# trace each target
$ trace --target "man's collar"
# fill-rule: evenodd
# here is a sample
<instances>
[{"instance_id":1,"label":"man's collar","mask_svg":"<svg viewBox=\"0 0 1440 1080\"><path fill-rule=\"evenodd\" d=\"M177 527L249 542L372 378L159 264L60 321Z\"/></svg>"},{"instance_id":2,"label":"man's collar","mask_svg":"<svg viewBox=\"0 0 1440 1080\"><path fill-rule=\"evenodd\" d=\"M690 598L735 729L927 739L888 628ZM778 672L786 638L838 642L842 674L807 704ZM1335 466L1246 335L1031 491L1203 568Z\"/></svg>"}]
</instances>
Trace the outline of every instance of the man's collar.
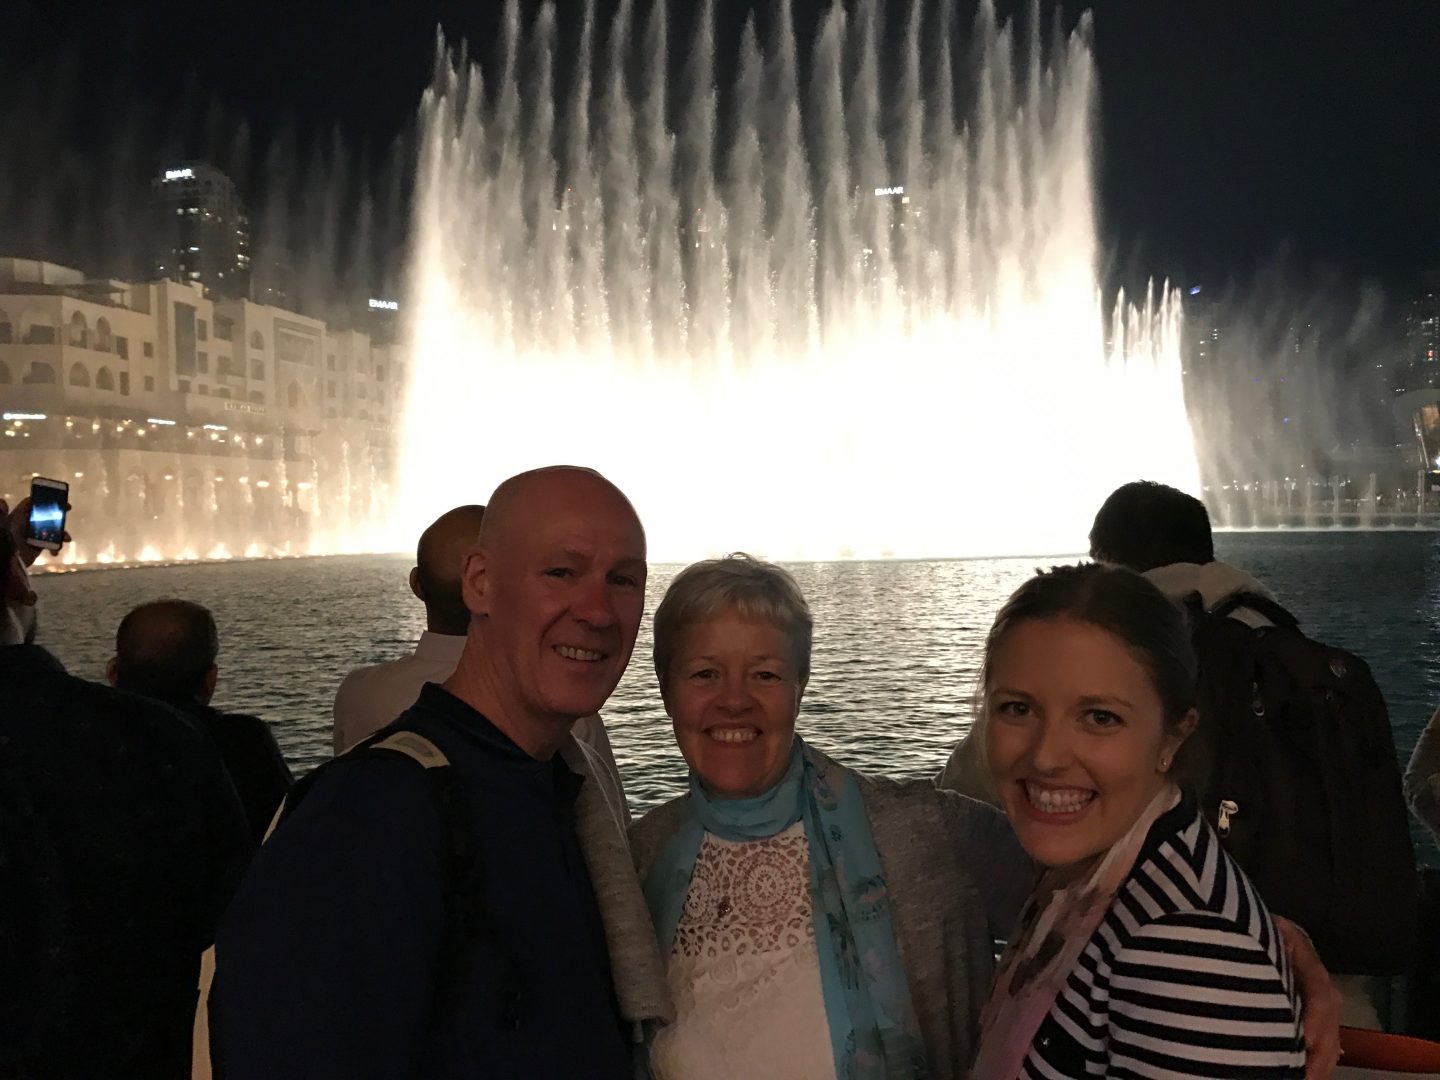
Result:
<instances>
[{"instance_id":1,"label":"man's collar","mask_svg":"<svg viewBox=\"0 0 1440 1080\"><path fill-rule=\"evenodd\" d=\"M540 761L530 756L487 717L437 683L426 683L422 689L414 708L444 721L462 736L488 753L521 769L533 772L534 776L552 790L557 801L569 808L573 806L584 784L584 777L571 768L557 752L549 761Z\"/></svg>"},{"instance_id":2,"label":"man's collar","mask_svg":"<svg viewBox=\"0 0 1440 1080\"><path fill-rule=\"evenodd\" d=\"M427 630L422 633L414 651L414 656L418 659L430 661L449 661L458 662L463 651L467 636L435 633Z\"/></svg>"}]
</instances>

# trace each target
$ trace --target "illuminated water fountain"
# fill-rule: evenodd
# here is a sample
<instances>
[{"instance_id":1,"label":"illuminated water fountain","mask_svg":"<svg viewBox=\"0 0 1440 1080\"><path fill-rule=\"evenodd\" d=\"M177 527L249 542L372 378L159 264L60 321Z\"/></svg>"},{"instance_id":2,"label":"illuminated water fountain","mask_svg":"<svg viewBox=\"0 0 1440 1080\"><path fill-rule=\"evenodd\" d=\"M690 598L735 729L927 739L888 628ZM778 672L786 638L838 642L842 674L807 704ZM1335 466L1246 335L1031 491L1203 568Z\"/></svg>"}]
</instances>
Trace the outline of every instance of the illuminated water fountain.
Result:
<instances>
[{"instance_id":1,"label":"illuminated water fountain","mask_svg":"<svg viewBox=\"0 0 1440 1080\"><path fill-rule=\"evenodd\" d=\"M1094 168L1095 76L1088 19L1069 38L1020 40L983 5L969 41L956 41L950 4L912 6L892 73L882 75L880 18L874 0L824 14L803 66L786 1L746 24L736 57L718 56L710 3L700 4L684 55L670 58L667 5L623 3L607 26L587 6L577 56L560 52L553 5L523 25L511 0L494 64L484 70L442 52L434 87L426 94L410 287L411 378L402 438L396 545L413 542L414 526L519 469L562 460L594 465L616 479L635 499L659 559L742 548L786 559L1081 551L1093 511L1113 486L1141 475L1196 490L1196 462L1180 384L1178 300L1168 291L1106 309L1098 290Z\"/></svg>"}]
</instances>

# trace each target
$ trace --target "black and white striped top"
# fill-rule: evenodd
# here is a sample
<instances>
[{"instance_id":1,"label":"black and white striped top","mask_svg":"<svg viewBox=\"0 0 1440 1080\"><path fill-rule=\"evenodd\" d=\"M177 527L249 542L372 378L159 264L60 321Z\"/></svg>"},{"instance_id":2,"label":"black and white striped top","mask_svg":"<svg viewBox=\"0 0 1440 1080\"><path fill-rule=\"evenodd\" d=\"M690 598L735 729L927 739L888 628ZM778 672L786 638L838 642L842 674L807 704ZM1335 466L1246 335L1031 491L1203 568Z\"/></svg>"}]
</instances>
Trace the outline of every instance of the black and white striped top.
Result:
<instances>
[{"instance_id":1,"label":"black and white striped top","mask_svg":"<svg viewBox=\"0 0 1440 1080\"><path fill-rule=\"evenodd\" d=\"M1219 839L1188 797L1156 820L1133 869L1037 1033L1022 1074L1031 1078L1104 1076L1114 1078L1304 1078L1303 1038L1291 970L1270 916L1245 875L1220 846Z\"/></svg>"}]
</instances>

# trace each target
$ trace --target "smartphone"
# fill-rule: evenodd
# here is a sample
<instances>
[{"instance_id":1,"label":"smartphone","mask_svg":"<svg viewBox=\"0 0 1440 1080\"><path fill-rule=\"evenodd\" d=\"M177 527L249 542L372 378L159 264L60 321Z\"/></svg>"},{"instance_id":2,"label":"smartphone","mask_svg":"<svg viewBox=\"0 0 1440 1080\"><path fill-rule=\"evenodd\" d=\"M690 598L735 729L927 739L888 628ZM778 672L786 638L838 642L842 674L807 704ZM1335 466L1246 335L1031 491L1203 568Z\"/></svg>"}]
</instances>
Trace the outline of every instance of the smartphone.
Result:
<instances>
[{"instance_id":1,"label":"smartphone","mask_svg":"<svg viewBox=\"0 0 1440 1080\"><path fill-rule=\"evenodd\" d=\"M32 481L30 496L31 501L29 513L27 543L34 547L55 552L62 546L65 529L66 510L68 503L68 483L61 481L36 476Z\"/></svg>"}]
</instances>

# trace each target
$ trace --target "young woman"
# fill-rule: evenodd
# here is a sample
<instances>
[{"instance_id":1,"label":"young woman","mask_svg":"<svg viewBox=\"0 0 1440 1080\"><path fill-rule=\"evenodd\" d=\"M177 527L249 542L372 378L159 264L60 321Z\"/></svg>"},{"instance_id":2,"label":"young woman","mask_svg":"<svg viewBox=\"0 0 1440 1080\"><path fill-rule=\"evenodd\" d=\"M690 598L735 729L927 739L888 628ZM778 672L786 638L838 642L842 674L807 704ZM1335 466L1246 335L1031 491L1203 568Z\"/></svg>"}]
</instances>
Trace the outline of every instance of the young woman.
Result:
<instances>
[{"instance_id":1,"label":"young woman","mask_svg":"<svg viewBox=\"0 0 1440 1080\"><path fill-rule=\"evenodd\" d=\"M1195 662L1182 612L1145 579L1127 570L1096 564L1054 569L1027 582L1007 601L990 632L982 675L984 756L996 792L1025 850L1047 869L1012 939L983 1018L975 1080L1063 1076L1302 1078L1306 1072L1303 1034L1289 961L1268 911L1185 791L1185 743L1195 724Z\"/></svg>"}]
</instances>

